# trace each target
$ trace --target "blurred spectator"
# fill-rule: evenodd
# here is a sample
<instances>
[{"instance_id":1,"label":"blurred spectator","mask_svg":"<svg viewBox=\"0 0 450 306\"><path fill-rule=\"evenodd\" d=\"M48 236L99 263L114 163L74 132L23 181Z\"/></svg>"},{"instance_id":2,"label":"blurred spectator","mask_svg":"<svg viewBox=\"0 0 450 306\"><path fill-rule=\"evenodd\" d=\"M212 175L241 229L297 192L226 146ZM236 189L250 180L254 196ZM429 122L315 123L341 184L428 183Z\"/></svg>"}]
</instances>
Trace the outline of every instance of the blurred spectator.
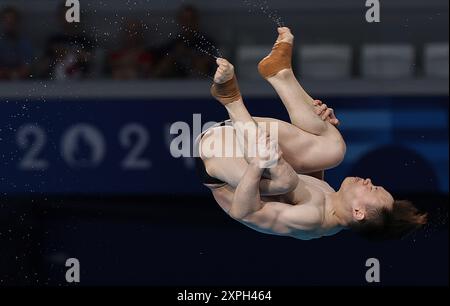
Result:
<instances>
[{"instance_id":1,"label":"blurred spectator","mask_svg":"<svg viewBox=\"0 0 450 306\"><path fill-rule=\"evenodd\" d=\"M179 29L174 39L167 44L161 51L161 61L155 71L156 77L169 78L198 78L207 75L213 74L215 65L215 59L211 56L207 55L204 51L214 54L214 42L205 35L200 28L200 18L199 13L195 7L189 5L181 8L178 13L177 18Z\"/></svg>"},{"instance_id":2,"label":"blurred spectator","mask_svg":"<svg viewBox=\"0 0 450 306\"><path fill-rule=\"evenodd\" d=\"M49 78L58 80L73 79L81 79L90 76L94 50L94 45L91 39L86 35L82 29L81 23L68 23L65 18L67 9L63 3L57 10L58 21L62 32L56 33L49 38L46 44L44 55L38 66L38 76L45 78Z\"/></svg>"},{"instance_id":3,"label":"blurred spectator","mask_svg":"<svg viewBox=\"0 0 450 306\"><path fill-rule=\"evenodd\" d=\"M123 31L122 45L118 50L111 53L108 59L108 64L113 79L122 80L129 80L149 77L152 66L154 62L154 58L150 52L146 50L144 40L144 31L142 23L137 21L129 21L125 23Z\"/></svg>"},{"instance_id":4,"label":"blurred spectator","mask_svg":"<svg viewBox=\"0 0 450 306\"><path fill-rule=\"evenodd\" d=\"M2 32L0 38L0 80L27 79L30 75L30 68L33 58L31 43L20 34L20 30L21 16L19 11L13 7L5 7L0 13L0 18L2 26Z\"/></svg>"}]
</instances>

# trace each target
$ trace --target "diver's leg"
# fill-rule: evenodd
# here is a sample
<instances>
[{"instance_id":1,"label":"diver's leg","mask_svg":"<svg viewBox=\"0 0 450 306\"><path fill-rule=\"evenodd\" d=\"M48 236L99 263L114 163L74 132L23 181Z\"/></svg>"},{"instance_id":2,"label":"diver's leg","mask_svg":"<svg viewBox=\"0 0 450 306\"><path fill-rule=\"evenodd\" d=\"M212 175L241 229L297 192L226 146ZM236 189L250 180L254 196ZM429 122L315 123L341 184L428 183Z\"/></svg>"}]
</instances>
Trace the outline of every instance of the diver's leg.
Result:
<instances>
[{"instance_id":1,"label":"diver's leg","mask_svg":"<svg viewBox=\"0 0 450 306\"><path fill-rule=\"evenodd\" d=\"M261 75L272 85L283 102L289 114L292 124L309 133L316 135L323 135L332 125L317 115L314 103L314 99L310 97L297 80L292 69L292 50L294 41L294 37L288 28L278 28L279 36L270 55L261 61L258 67ZM322 105L321 107L325 109L327 105Z\"/></svg>"},{"instance_id":2,"label":"diver's leg","mask_svg":"<svg viewBox=\"0 0 450 306\"><path fill-rule=\"evenodd\" d=\"M253 118L248 111L243 101L234 73L234 67L225 60L219 59L218 61L219 67L215 79L215 83L212 89L212 93L215 98L225 106L232 120L245 158L248 160L248 138L244 137L252 133L257 133L257 126L264 126L266 132L270 134L271 127L276 126L277 134L270 137L277 137L284 159L299 173L308 173L332 168L341 162L345 153L345 144L339 132L332 125L327 122L323 122L314 112L309 112L305 119L312 120L317 119L322 123L330 126L329 130L318 136L308 132L294 125L278 120L267 118Z\"/></svg>"}]
</instances>

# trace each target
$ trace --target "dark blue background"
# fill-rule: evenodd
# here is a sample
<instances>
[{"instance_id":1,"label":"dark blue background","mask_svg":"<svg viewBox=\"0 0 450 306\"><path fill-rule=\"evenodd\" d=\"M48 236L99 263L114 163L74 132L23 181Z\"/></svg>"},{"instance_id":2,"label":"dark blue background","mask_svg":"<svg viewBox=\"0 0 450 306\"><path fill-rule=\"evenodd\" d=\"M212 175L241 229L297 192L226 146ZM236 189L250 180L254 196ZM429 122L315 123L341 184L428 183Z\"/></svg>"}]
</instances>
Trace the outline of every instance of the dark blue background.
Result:
<instances>
[{"instance_id":1,"label":"dark blue background","mask_svg":"<svg viewBox=\"0 0 450 306\"><path fill-rule=\"evenodd\" d=\"M348 145L347 156L342 166L327 172L327 180L336 188L345 175L371 177L394 192L396 197L412 200L419 208L430 213L430 224L422 231L401 241L378 243L367 242L348 232L315 241L303 241L260 234L230 219L217 205L207 189L201 185L195 173L192 160L171 158L168 147L168 126L175 121L184 121L192 125L192 113L202 114L203 122L226 119L226 113L220 105L210 99L134 101L98 101L11 101L0 104L1 129L0 134L0 190L1 276L6 284L65 285L65 259L72 257L80 259L82 285L250 285L254 286L347 285L365 285L366 259L374 257L381 261L381 285L448 285L448 97L354 98L324 98L336 111L343 123L341 129ZM104 135L107 146L104 162L95 168L71 168L61 157L60 142L65 130L80 122L92 124ZM142 156L152 160L152 168L145 171L123 171L120 164L127 152L118 142L119 129L131 122L136 122L146 127L151 137L150 144ZM17 166L24 153L16 144L17 129L23 124L37 124L47 133L47 144L39 156L51 164L46 171L22 171ZM246 105L255 116L270 116L287 120L288 116L281 103L274 99L249 99ZM90 154L85 147L79 150L81 160Z\"/></svg>"},{"instance_id":2,"label":"dark blue background","mask_svg":"<svg viewBox=\"0 0 450 306\"><path fill-rule=\"evenodd\" d=\"M185 121L192 127L193 113L202 114L203 124L209 121L221 121L226 119L226 112L214 101L206 99L193 100L109 101L88 100L84 101L46 101L10 102L0 104L0 117L3 127L0 132L2 161L0 165L0 176L3 182L0 186L0 192L11 194L132 194L136 195L155 194L205 194L196 177L192 159L176 159L171 156L169 149L170 136L168 127L174 122ZM394 98L327 98L326 102L335 108L343 123L341 129L348 145L348 151L344 163L339 167L327 173L327 180L337 188L342 178L348 175L370 176L379 184L384 184L393 191L410 192L432 191L448 192L448 97ZM102 133L106 143L106 154L102 163L92 168L73 168L61 158L61 143L64 132L77 123L89 123ZM151 141L142 156L152 161L152 167L146 171L124 170L119 166L129 151L119 144L119 132L128 123L138 123L147 129ZM25 124L36 124L46 132L47 142L39 157L48 161L49 169L42 171L24 171L19 169L18 165L25 152L16 145L17 128ZM257 116L272 117L289 120L281 103L274 99L254 99L246 101L251 113ZM76 158L90 158L90 147L81 147Z\"/></svg>"}]
</instances>

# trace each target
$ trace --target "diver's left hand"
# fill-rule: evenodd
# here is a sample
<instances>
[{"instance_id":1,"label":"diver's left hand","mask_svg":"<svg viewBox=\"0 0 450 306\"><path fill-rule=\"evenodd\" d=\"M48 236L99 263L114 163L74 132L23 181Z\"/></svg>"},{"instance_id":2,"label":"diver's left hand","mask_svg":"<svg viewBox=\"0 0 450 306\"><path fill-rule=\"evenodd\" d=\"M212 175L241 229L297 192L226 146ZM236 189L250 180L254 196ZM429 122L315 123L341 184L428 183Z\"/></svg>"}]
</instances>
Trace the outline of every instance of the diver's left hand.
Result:
<instances>
[{"instance_id":1,"label":"diver's left hand","mask_svg":"<svg viewBox=\"0 0 450 306\"><path fill-rule=\"evenodd\" d=\"M261 169L270 169L276 167L278 163L282 157L282 152L278 144L277 139L271 139L270 136L260 129L258 129L257 141L256 148L256 157L252 159L251 164L256 165Z\"/></svg>"},{"instance_id":2,"label":"diver's left hand","mask_svg":"<svg viewBox=\"0 0 450 306\"><path fill-rule=\"evenodd\" d=\"M315 108L316 113L323 121L327 121L328 122L334 126L338 127L340 125L340 121L336 116L334 112L334 109L330 108L320 100L315 100L313 104Z\"/></svg>"}]
</instances>

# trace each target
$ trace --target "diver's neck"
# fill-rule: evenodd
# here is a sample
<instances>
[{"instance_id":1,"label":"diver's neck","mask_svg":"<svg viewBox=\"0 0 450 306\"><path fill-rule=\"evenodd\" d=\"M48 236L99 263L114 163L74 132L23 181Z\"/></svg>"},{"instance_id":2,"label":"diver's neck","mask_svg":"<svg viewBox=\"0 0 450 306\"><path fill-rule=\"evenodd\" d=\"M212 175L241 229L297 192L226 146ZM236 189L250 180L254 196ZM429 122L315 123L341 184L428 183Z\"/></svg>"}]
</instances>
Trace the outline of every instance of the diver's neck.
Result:
<instances>
[{"instance_id":1,"label":"diver's neck","mask_svg":"<svg viewBox=\"0 0 450 306\"><path fill-rule=\"evenodd\" d=\"M347 228L351 222L352 218L351 210L347 208L339 191L334 193L327 195L325 211L325 222L327 226L332 227L340 227Z\"/></svg>"}]
</instances>

